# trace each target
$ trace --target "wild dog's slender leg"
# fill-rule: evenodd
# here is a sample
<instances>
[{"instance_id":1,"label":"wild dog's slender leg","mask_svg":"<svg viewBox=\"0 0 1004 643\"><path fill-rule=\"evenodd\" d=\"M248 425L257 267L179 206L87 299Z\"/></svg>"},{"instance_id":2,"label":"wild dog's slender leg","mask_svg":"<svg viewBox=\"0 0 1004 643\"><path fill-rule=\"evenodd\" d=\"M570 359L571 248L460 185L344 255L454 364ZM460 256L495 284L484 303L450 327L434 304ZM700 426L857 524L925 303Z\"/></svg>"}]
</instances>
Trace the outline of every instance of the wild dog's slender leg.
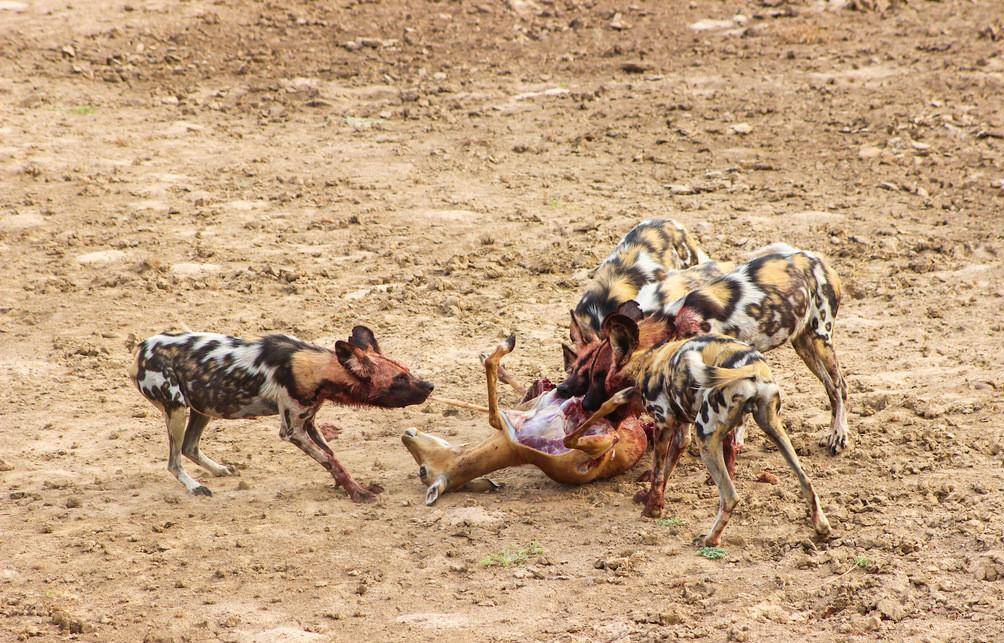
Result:
<instances>
[{"instance_id":1,"label":"wild dog's slender leg","mask_svg":"<svg viewBox=\"0 0 1004 643\"><path fill-rule=\"evenodd\" d=\"M506 384L512 388L522 397L526 396L527 388L523 386L513 377L506 370L501 364L497 364L497 374L498 380ZM483 365L488 357L489 357L487 353L481 353L479 356Z\"/></svg>"},{"instance_id":2,"label":"wild dog's slender leg","mask_svg":"<svg viewBox=\"0 0 1004 643\"><path fill-rule=\"evenodd\" d=\"M190 492L196 495L212 496L211 491L190 477L181 465L180 458L186 431L186 417L187 407L172 407L164 412L169 438L169 456L167 468L186 488Z\"/></svg>"},{"instance_id":3,"label":"wild dog's slender leg","mask_svg":"<svg viewBox=\"0 0 1004 643\"><path fill-rule=\"evenodd\" d=\"M207 456L201 453L199 443L204 430L210 420L208 416L190 408L187 427L185 431L182 447L182 454L200 466L217 476L228 476L233 474L230 468L219 464Z\"/></svg>"},{"instance_id":4,"label":"wild dog's slender leg","mask_svg":"<svg viewBox=\"0 0 1004 643\"><path fill-rule=\"evenodd\" d=\"M682 454L686 451L690 441L690 428L688 424L678 422L672 418L668 418L661 428L659 437L654 447L654 458L650 484L643 515L651 517L657 517L661 516L664 505L665 488L668 480L677 465Z\"/></svg>"},{"instance_id":5,"label":"wild dog's slender leg","mask_svg":"<svg viewBox=\"0 0 1004 643\"><path fill-rule=\"evenodd\" d=\"M707 390L695 423L700 441L701 457L719 490L720 500L718 513L712 526L702 540L705 546L716 546L720 543L721 535L738 501L738 496L726 466L723 448L723 442L727 434L736 428L742 418L746 401L755 394L755 385L747 379L719 391ZM718 396L713 405L711 396Z\"/></svg>"},{"instance_id":6,"label":"wild dog's slender leg","mask_svg":"<svg viewBox=\"0 0 1004 643\"><path fill-rule=\"evenodd\" d=\"M376 485L366 488L355 481L349 473L334 456L330 448L325 444L322 448L323 439L313 425L313 410L293 407L281 408L282 422L280 437L284 440L292 443L314 459L330 472L338 484L344 488L354 502L374 502L377 494L383 489Z\"/></svg>"},{"instance_id":7,"label":"wild dog's slender leg","mask_svg":"<svg viewBox=\"0 0 1004 643\"><path fill-rule=\"evenodd\" d=\"M846 415L847 387L841 373L838 360L832 345L828 339L812 332L807 330L791 341L795 350L809 368L821 382L826 390L831 406L831 433L820 440L820 444L827 447L834 456L847 447L849 436Z\"/></svg>"},{"instance_id":8,"label":"wild dog's slender leg","mask_svg":"<svg viewBox=\"0 0 1004 643\"><path fill-rule=\"evenodd\" d=\"M811 483L801 466L796 453L779 419L777 411L780 405L780 399L775 385L761 385L757 398L757 404L754 415L758 425L765 431L781 452L790 467L796 474L803 494L809 506L811 521L816 532L822 536L827 536L831 530L829 523L821 507L816 493Z\"/></svg>"},{"instance_id":9,"label":"wild dog's slender leg","mask_svg":"<svg viewBox=\"0 0 1004 643\"><path fill-rule=\"evenodd\" d=\"M737 456L739 452L739 448L736 442L736 428L728 432L723 441L723 454L725 465L730 477L735 481L735 464Z\"/></svg>"},{"instance_id":10,"label":"wild dog's slender leg","mask_svg":"<svg viewBox=\"0 0 1004 643\"><path fill-rule=\"evenodd\" d=\"M493 353L484 359L484 365L486 374L488 394L488 418L490 426L500 431L504 430L505 424L500 415L498 400L497 386L499 378L498 371L501 358L512 351L515 346L515 335L510 335L497 346Z\"/></svg>"}]
</instances>

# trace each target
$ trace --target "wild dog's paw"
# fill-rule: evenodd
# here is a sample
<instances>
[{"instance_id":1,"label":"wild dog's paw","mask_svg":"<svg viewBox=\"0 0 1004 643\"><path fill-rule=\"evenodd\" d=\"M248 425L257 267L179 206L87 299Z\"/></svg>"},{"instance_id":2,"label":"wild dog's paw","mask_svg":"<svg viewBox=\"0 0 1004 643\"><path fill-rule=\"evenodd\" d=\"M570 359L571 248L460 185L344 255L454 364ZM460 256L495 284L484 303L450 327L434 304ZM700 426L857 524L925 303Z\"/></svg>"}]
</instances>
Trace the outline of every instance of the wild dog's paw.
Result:
<instances>
[{"instance_id":1,"label":"wild dog's paw","mask_svg":"<svg viewBox=\"0 0 1004 643\"><path fill-rule=\"evenodd\" d=\"M650 493L648 489L640 489L634 495L632 500L636 503L645 503Z\"/></svg>"},{"instance_id":2,"label":"wild dog's paw","mask_svg":"<svg viewBox=\"0 0 1004 643\"><path fill-rule=\"evenodd\" d=\"M338 438L342 430L342 429L332 424L325 424L317 426L317 428L325 440L333 440Z\"/></svg>"},{"instance_id":3,"label":"wild dog's paw","mask_svg":"<svg viewBox=\"0 0 1004 643\"><path fill-rule=\"evenodd\" d=\"M644 517L657 518L661 518L663 510L663 506L659 504L648 502L643 510L642 514Z\"/></svg>"},{"instance_id":4,"label":"wild dog's paw","mask_svg":"<svg viewBox=\"0 0 1004 643\"><path fill-rule=\"evenodd\" d=\"M820 437L819 442L819 446L826 448L831 455L837 455L847 448L849 442L847 433L829 432Z\"/></svg>"},{"instance_id":5,"label":"wild dog's paw","mask_svg":"<svg viewBox=\"0 0 1004 643\"><path fill-rule=\"evenodd\" d=\"M198 496L205 496L210 497L213 495L210 489L204 485L200 485L192 490L192 494Z\"/></svg>"},{"instance_id":6,"label":"wild dog's paw","mask_svg":"<svg viewBox=\"0 0 1004 643\"><path fill-rule=\"evenodd\" d=\"M375 493L364 487L359 487L358 489L354 489L348 493L353 503L373 503L377 501L378 497L377 493Z\"/></svg>"},{"instance_id":7,"label":"wild dog's paw","mask_svg":"<svg viewBox=\"0 0 1004 643\"><path fill-rule=\"evenodd\" d=\"M366 487L371 493L376 494L384 493L384 489L381 485L374 483L371 484Z\"/></svg>"}]
</instances>

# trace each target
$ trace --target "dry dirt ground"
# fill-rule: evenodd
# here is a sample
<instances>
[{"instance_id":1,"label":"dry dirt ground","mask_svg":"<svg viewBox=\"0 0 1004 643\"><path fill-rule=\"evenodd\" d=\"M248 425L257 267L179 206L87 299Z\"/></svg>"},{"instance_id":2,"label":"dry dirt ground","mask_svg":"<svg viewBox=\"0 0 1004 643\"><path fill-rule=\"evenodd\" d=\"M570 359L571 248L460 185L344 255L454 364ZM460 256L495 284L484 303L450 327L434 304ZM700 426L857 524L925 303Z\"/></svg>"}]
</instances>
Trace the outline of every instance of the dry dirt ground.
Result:
<instances>
[{"instance_id":1,"label":"dry dirt ground","mask_svg":"<svg viewBox=\"0 0 1004 643\"><path fill-rule=\"evenodd\" d=\"M504 2L165 0L0 1L0 639L230 641L389 640L589 641L818 639L1001 640L1004 635L1004 427L1001 420L1004 282L1004 30L998 0L828 3L523 0ZM713 257L733 259L777 239L828 254L849 292L838 318L838 349L851 390L852 448L834 459L815 444L829 417L824 392L788 347L769 355L784 389L786 422L837 532L830 542L815 542L794 480L756 429L738 465L739 508L725 534L725 560L699 558L691 541L713 518L717 497L696 457L686 457L668 489L667 522L644 520L631 500L637 473L581 488L561 487L528 467L501 472L502 492L448 494L430 509L399 434L408 425L470 442L492 431L481 416L432 404L391 412L325 407L320 417L345 429L333 447L357 478L386 486L380 505L354 506L321 468L279 438L275 418L213 423L202 444L210 455L239 467L241 477L212 479L188 465L216 494L193 498L165 471L166 432L160 416L126 381L129 338L188 327L248 336L280 330L329 344L363 321L375 329L385 350L436 382L440 394L480 403L485 397L477 354L514 328L520 344L507 363L520 378L559 377L567 315L591 269L634 222L672 215L698 234ZM492 554L521 550L529 556L506 566L486 565ZM754 482L765 469L780 475L778 486Z\"/></svg>"}]
</instances>

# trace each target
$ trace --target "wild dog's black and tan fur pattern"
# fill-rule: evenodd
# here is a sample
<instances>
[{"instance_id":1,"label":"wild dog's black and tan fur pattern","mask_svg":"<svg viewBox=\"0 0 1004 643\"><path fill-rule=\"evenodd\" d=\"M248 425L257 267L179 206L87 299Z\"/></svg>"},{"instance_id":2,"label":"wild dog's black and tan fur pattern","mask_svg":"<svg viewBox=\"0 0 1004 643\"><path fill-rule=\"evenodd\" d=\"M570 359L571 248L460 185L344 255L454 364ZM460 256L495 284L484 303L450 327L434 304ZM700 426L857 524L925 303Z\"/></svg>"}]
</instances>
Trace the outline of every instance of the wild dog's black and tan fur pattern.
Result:
<instances>
[{"instance_id":1,"label":"wild dog's black and tan fur pattern","mask_svg":"<svg viewBox=\"0 0 1004 643\"><path fill-rule=\"evenodd\" d=\"M404 366L382 355L371 330L358 325L347 342L337 342L334 351L284 335L271 335L252 342L228 336L210 333L159 334L139 343L129 374L140 392L164 413L169 435L169 470L195 495L212 495L208 488L194 481L182 468L178 456L182 454L217 476L231 475L231 470L201 453L198 442L210 418L234 419L271 415L281 415L281 438L292 443L323 465L357 502L372 500L379 487L363 488L344 470L314 424L314 417L323 402L396 408L424 401L434 387L413 377Z\"/></svg>"},{"instance_id":2,"label":"wild dog's black and tan fur pattern","mask_svg":"<svg viewBox=\"0 0 1004 643\"><path fill-rule=\"evenodd\" d=\"M671 271L689 268L708 261L708 257L695 238L678 223L670 219L650 219L643 221L630 230L594 273L592 280L572 313L573 325L578 327L584 341L588 341L598 333L604 318L615 311L619 305L631 300L638 300L645 310L645 302L667 302L658 295L659 285ZM691 276L699 279L699 273Z\"/></svg>"},{"instance_id":3,"label":"wild dog's black and tan fur pattern","mask_svg":"<svg viewBox=\"0 0 1004 643\"><path fill-rule=\"evenodd\" d=\"M844 449L848 441L846 414L847 390L832 343L834 321L842 296L840 279L818 255L788 247L785 251L760 256L740 266L736 270L693 291L668 305L657 315L666 319L670 338L683 338L705 333L728 335L749 343L759 350L768 351L788 341L826 389L832 412L831 432L823 441L834 454Z\"/></svg>"},{"instance_id":4,"label":"wild dog's black and tan fur pattern","mask_svg":"<svg viewBox=\"0 0 1004 643\"><path fill-rule=\"evenodd\" d=\"M701 456L719 489L720 505L716 520L702 542L707 545L717 545L738 498L724 460L722 446L726 435L740 425L746 413L752 412L757 423L779 449L798 478L809 507L813 526L819 534L826 535L831 530L811 483L805 474L778 417L781 396L763 356L750 345L728 337L709 335L687 340L676 340L651 349L638 349L638 329L634 321L616 314L607 324L615 365L609 376L618 381L611 386L620 386L632 382L656 424L654 439L654 462L645 513L653 517L661 514L666 481L689 442L689 424L694 424L700 441Z\"/></svg>"}]
</instances>

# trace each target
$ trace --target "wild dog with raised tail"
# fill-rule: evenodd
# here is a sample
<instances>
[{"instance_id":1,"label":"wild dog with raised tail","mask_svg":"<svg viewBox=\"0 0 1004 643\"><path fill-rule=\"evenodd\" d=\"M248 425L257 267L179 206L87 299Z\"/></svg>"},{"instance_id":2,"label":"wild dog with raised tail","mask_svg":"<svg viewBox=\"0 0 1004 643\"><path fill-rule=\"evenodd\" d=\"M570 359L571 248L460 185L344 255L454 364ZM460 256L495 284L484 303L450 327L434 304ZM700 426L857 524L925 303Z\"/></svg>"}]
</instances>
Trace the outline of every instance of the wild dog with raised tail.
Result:
<instances>
[{"instance_id":1,"label":"wild dog with raised tail","mask_svg":"<svg viewBox=\"0 0 1004 643\"><path fill-rule=\"evenodd\" d=\"M314 423L315 414L325 401L349 405L397 408L424 402L434 388L432 384L415 378L405 366L383 355L371 330L357 325L347 341L337 341L333 351L286 335L269 335L253 342L214 333L159 334L139 343L129 373L140 392L164 413L169 437L168 469L192 494L212 496L211 491L190 477L179 462L182 454L217 477L231 475L231 469L216 462L200 451L200 437L212 418L233 419L272 415L281 415L280 438L292 443L323 466L356 502L372 502L382 490L377 484L365 487L356 482L336 458Z\"/></svg>"},{"instance_id":2,"label":"wild dog with raised tail","mask_svg":"<svg viewBox=\"0 0 1004 643\"><path fill-rule=\"evenodd\" d=\"M591 281L572 313L573 344L587 343L596 337L606 316L614 312L620 304L633 300L643 301L656 300L655 291L670 271L689 268L710 260L695 238L676 221L669 219L647 219L639 223L623 237L613 251L595 271Z\"/></svg>"},{"instance_id":3,"label":"wild dog with raised tail","mask_svg":"<svg viewBox=\"0 0 1004 643\"><path fill-rule=\"evenodd\" d=\"M797 477L808 505L812 524L818 534L825 536L830 533L830 526L811 483L805 473L779 419L780 393L763 356L750 345L728 337L712 335L673 341L655 347L639 348L639 328L634 320L624 315L615 314L606 320L604 326L612 352L612 364L606 375L605 388L622 390L632 386L656 424L653 467L644 515L661 516L666 481L690 441L689 425L694 423L700 443L701 457L719 490L720 504L716 520L701 542L709 547L719 544L722 533L739 499L725 464L722 448L726 435L740 425L746 413L751 412L756 422L777 447Z\"/></svg>"}]
</instances>

